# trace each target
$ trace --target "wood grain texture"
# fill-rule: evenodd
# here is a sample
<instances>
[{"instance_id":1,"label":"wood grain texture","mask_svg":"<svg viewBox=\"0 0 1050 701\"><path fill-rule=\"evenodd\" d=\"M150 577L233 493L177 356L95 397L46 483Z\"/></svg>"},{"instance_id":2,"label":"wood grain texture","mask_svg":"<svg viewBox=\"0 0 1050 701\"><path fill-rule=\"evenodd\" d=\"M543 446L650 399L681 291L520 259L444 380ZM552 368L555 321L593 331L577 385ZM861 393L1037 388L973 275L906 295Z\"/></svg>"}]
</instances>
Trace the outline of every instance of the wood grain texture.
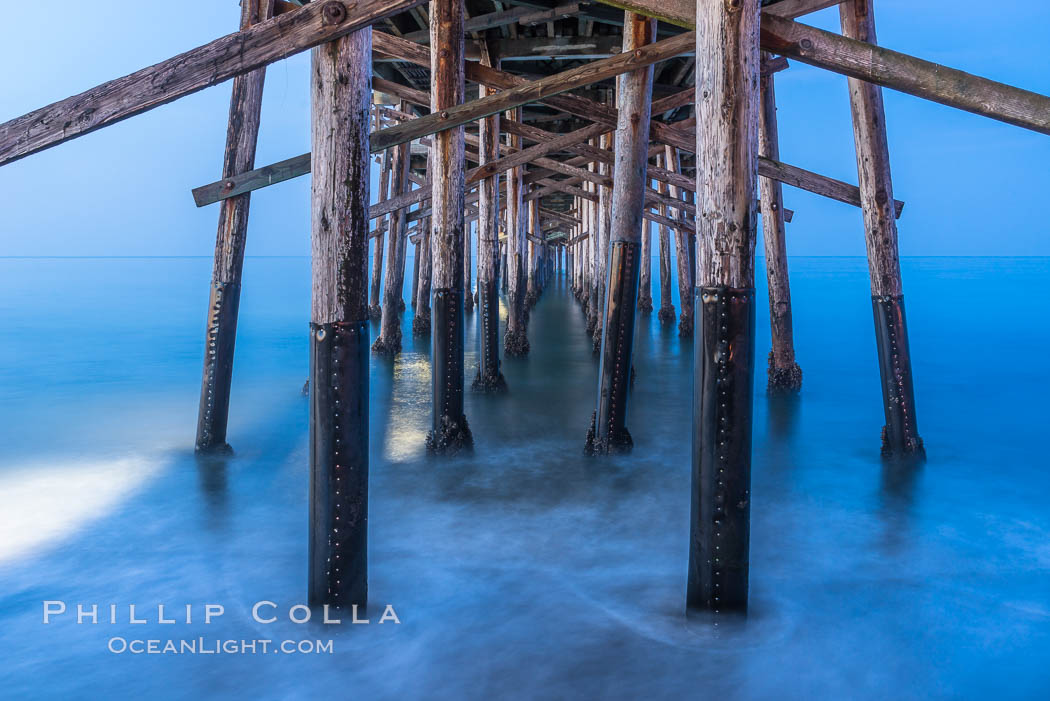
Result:
<instances>
[{"instance_id":1,"label":"wood grain texture","mask_svg":"<svg viewBox=\"0 0 1050 701\"><path fill-rule=\"evenodd\" d=\"M374 317L381 308L382 302L381 298L382 290L381 286L384 255L384 227L389 230L389 221L380 220L377 224L378 233L374 244L372 274L370 288L370 315ZM383 151L380 174L380 188L378 196L379 203L389 198L389 191L391 171L391 150Z\"/></svg>"},{"instance_id":2,"label":"wood grain texture","mask_svg":"<svg viewBox=\"0 0 1050 701\"><path fill-rule=\"evenodd\" d=\"M506 257L506 270L508 309L507 316L507 330L504 341L508 351L514 354L515 348L511 344L525 337L526 325L524 313L524 290L525 219L524 184L521 166L512 169L508 172L507 199L505 226L507 236ZM513 149L520 149L520 137L507 133L507 144ZM520 107L503 114L506 119L520 121Z\"/></svg>"},{"instance_id":3,"label":"wood grain texture","mask_svg":"<svg viewBox=\"0 0 1050 701\"><path fill-rule=\"evenodd\" d=\"M368 207L370 196L369 140L371 97L371 27L319 46L312 55L312 151L315 155L311 188L312 212L312 321L318 324L347 321L362 321L368 319Z\"/></svg>"},{"instance_id":4,"label":"wood grain texture","mask_svg":"<svg viewBox=\"0 0 1050 701\"><path fill-rule=\"evenodd\" d=\"M265 78L265 67L233 78L226 144L222 174L224 179L254 169L260 121L263 90ZM213 269L213 282L240 283L251 195L245 194L238 197L223 200L220 210ZM243 0L240 27L242 31L267 19L273 12L273 0Z\"/></svg>"},{"instance_id":5,"label":"wood grain texture","mask_svg":"<svg viewBox=\"0 0 1050 701\"><path fill-rule=\"evenodd\" d=\"M652 288L651 224L643 219L641 226L641 241L638 307L639 311L651 311L653 305Z\"/></svg>"},{"instance_id":6,"label":"wood grain texture","mask_svg":"<svg viewBox=\"0 0 1050 701\"><path fill-rule=\"evenodd\" d=\"M432 282L435 289L463 289L462 263L463 258L465 165L464 158L464 131L461 125L434 134L432 152L432 234L431 238ZM430 4L431 60L431 109L433 114L441 114L462 104L465 88L463 68L464 60L464 17L463 0L433 0ZM400 125L412 124L417 120Z\"/></svg>"},{"instance_id":7,"label":"wood grain texture","mask_svg":"<svg viewBox=\"0 0 1050 701\"><path fill-rule=\"evenodd\" d=\"M755 196L757 173L757 159L759 48L758 43L759 13L757 0L746 0L740 3L701 3L697 5L696 58L696 103L697 239L696 286L754 287L754 250L756 238Z\"/></svg>"},{"instance_id":8,"label":"wood grain texture","mask_svg":"<svg viewBox=\"0 0 1050 701\"><path fill-rule=\"evenodd\" d=\"M324 0L276 17L239 32L226 36L162 62L42 108L0 125L0 166L128 118L348 34L380 20L421 4L424 0L381 0L365 3Z\"/></svg>"},{"instance_id":9,"label":"wood grain texture","mask_svg":"<svg viewBox=\"0 0 1050 701\"><path fill-rule=\"evenodd\" d=\"M500 173L493 173L482 178L479 187L480 196L478 203L479 214L478 225L477 277L479 285L496 282L498 273L498 238L500 203ZM498 159L500 135L500 117L498 113L482 119L479 123L479 146L480 168ZM498 58L494 59L486 50L481 61L487 65L498 67ZM489 89L482 85L480 94L484 97Z\"/></svg>"},{"instance_id":10,"label":"wood grain texture","mask_svg":"<svg viewBox=\"0 0 1050 701\"><path fill-rule=\"evenodd\" d=\"M773 362L776 368L789 369L795 366L791 301L785 234L785 223L781 183L766 177L759 177L759 185L770 315ZM759 138L759 154L779 161L779 143L774 80L773 75L763 75L760 80L760 92L761 104Z\"/></svg>"},{"instance_id":11,"label":"wood grain texture","mask_svg":"<svg viewBox=\"0 0 1050 701\"><path fill-rule=\"evenodd\" d=\"M902 288L898 249L898 234L892 205L893 191L882 92L879 86L851 77L848 83L857 157L857 163L872 295L902 295ZM839 7L843 35L871 44L877 41L874 18L870 12L872 0L862 1L848 0Z\"/></svg>"},{"instance_id":12,"label":"wood grain texture","mask_svg":"<svg viewBox=\"0 0 1050 701\"><path fill-rule=\"evenodd\" d=\"M383 299L380 332L374 347L385 352L396 352L401 347L401 334L400 323L404 276L404 266L406 243L407 216L403 210L395 210L391 213L390 224L387 236L387 248L383 286ZM409 144L402 144L392 149L391 193L396 196L404 192L408 186L409 154Z\"/></svg>"},{"instance_id":13,"label":"wood grain texture","mask_svg":"<svg viewBox=\"0 0 1050 701\"><path fill-rule=\"evenodd\" d=\"M618 122L615 134L612 198L609 229L609 242L641 242L642 213L648 181L647 174L653 67L649 66L623 74L619 77L616 97L618 114ZM653 42L656 32L656 21L633 13L625 13L623 47L624 53L642 51Z\"/></svg>"}]
</instances>

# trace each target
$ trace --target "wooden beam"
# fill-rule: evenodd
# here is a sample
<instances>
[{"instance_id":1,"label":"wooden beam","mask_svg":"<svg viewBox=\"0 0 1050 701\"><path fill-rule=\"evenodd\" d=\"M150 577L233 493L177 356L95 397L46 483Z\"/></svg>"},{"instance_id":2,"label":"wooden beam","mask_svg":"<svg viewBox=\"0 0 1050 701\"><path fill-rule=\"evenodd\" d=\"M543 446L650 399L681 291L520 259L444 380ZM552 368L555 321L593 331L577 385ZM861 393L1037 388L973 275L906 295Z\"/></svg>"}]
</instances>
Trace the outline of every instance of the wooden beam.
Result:
<instances>
[{"instance_id":1,"label":"wooden beam","mask_svg":"<svg viewBox=\"0 0 1050 701\"><path fill-rule=\"evenodd\" d=\"M410 122L386 128L373 135L372 148L376 151L432 133L464 124L492 114L556 95L676 56L688 50L695 40L690 32L637 49L632 52L597 61L485 97L463 105L442 110Z\"/></svg>"},{"instance_id":2,"label":"wooden beam","mask_svg":"<svg viewBox=\"0 0 1050 701\"><path fill-rule=\"evenodd\" d=\"M764 48L814 66L827 69L851 77L1044 134L1050 135L1050 97L994 81L857 40L779 18L764 18L762 25L762 44Z\"/></svg>"},{"instance_id":3,"label":"wooden beam","mask_svg":"<svg viewBox=\"0 0 1050 701\"><path fill-rule=\"evenodd\" d=\"M419 90L374 76L373 79L373 89L378 92L394 96L400 99L422 107L429 111L430 107L430 96L428 92Z\"/></svg>"},{"instance_id":4,"label":"wooden beam","mask_svg":"<svg viewBox=\"0 0 1050 701\"><path fill-rule=\"evenodd\" d=\"M799 188L836 199L860 207L859 189L846 183L794 166L759 158L760 174ZM537 101L592 121L603 123L612 128L616 126L617 114L615 108L571 94L559 94ZM694 127L689 129L653 120L651 124L650 140L692 153L696 149L695 121L686 122ZM376 30L373 38L375 45L381 47L383 51L422 66L430 65L427 49ZM469 62L466 67L466 75L468 79L501 89L525 87L531 84L524 78ZM903 206L903 202L896 202L898 216ZM781 175L791 180L782 180Z\"/></svg>"},{"instance_id":5,"label":"wooden beam","mask_svg":"<svg viewBox=\"0 0 1050 701\"><path fill-rule=\"evenodd\" d=\"M605 35L592 37L561 36L553 37L521 37L514 39L502 39L495 43L503 61L516 61L561 58L604 58L621 54L620 37L615 35Z\"/></svg>"},{"instance_id":6,"label":"wooden beam","mask_svg":"<svg viewBox=\"0 0 1050 701\"><path fill-rule=\"evenodd\" d=\"M363 3L327 0L306 6L221 38L167 60L14 119L0 125L0 166L128 118L348 34L377 21L421 4L424 0L379 0Z\"/></svg>"},{"instance_id":7,"label":"wooden beam","mask_svg":"<svg viewBox=\"0 0 1050 701\"><path fill-rule=\"evenodd\" d=\"M492 29L512 24L517 24L520 18L535 13L535 9L527 7L517 7L512 9L489 13L466 20L465 27L466 32L482 32L488 29ZM404 34L402 38L413 42L428 43L430 39L429 30L420 30Z\"/></svg>"},{"instance_id":8,"label":"wooden beam","mask_svg":"<svg viewBox=\"0 0 1050 701\"><path fill-rule=\"evenodd\" d=\"M578 14L582 8L586 7L592 3L589 2L574 2L565 4L546 10L533 11L521 17L518 23L524 26L531 26L537 24L545 23L552 20L565 19Z\"/></svg>"},{"instance_id":9,"label":"wooden beam","mask_svg":"<svg viewBox=\"0 0 1050 701\"><path fill-rule=\"evenodd\" d=\"M841 3L816 0L810 2L786 0L763 8L761 27L761 45L763 49L834 72L1045 134L1050 134L1050 97L997 82L901 53L794 22L789 18ZM695 0L598 0L603 3L645 14L687 28L695 27Z\"/></svg>"},{"instance_id":10,"label":"wooden beam","mask_svg":"<svg viewBox=\"0 0 1050 701\"><path fill-rule=\"evenodd\" d=\"M597 0L599 3L653 17L673 25L690 29L695 28L696 10L696 0ZM791 19L839 4L843 0L782 0L765 5L762 9L763 14Z\"/></svg>"}]
</instances>

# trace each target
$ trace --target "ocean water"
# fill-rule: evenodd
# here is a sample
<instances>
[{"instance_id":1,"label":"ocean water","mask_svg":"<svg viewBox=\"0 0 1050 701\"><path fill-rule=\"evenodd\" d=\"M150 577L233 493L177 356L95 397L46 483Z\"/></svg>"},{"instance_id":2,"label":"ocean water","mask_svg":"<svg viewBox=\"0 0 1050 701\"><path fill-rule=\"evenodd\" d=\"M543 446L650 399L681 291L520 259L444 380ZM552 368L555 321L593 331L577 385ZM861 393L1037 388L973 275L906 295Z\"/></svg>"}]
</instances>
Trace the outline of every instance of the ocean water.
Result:
<instances>
[{"instance_id":1,"label":"ocean water","mask_svg":"<svg viewBox=\"0 0 1050 701\"><path fill-rule=\"evenodd\" d=\"M750 616L716 626L684 617L689 500L691 345L651 316L639 324L629 425L636 443L633 455L589 460L581 452L594 403L597 365L580 311L562 278L552 282L530 317L531 357L504 362L511 393L502 397L467 395L467 413L477 444L473 457L432 461L422 451L429 420L429 342L411 337L411 306L404 318L405 350L395 361L376 359L371 372L370 594L369 625L295 624L287 610L305 599L307 531L307 402L300 392L307 373L308 259L251 258L246 261L229 433L234 457L199 461L192 454L210 259L0 259L0 698L315 699L322 694L365 699L612 698L1046 698L1050 690L1050 466L1046 456L1050 258L936 258L903 260L919 421L929 458L920 468L898 468L880 461L881 404L866 263L862 258L791 258L796 347L805 382L799 398L767 398L762 366L756 378ZM332 641L332 651L312 654L117 654L108 650L113 639ZM279 603L275 623L257 623L250 609L259 600ZM759 304L758 358L768 353L768 318ZM76 622L77 604L99 604L99 623ZM67 613L43 624L45 600L65 601ZM468 383L475 366L473 324L468 333ZM224 605L224 613L206 626L203 606ZM378 623L388 603L401 623ZM158 623L159 603L180 622ZM129 624L128 604L148 623ZM109 604L118 604L118 623L109 624Z\"/></svg>"}]
</instances>

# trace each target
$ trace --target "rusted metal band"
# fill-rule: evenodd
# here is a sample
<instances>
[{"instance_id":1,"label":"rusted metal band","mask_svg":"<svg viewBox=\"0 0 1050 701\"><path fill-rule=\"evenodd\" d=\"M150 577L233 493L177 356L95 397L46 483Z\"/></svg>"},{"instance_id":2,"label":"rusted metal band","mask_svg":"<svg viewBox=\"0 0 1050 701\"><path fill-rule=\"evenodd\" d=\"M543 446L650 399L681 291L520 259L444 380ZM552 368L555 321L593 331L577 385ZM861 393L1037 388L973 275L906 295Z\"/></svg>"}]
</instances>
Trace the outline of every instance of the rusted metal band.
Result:
<instances>
[{"instance_id":1,"label":"rusted metal band","mask_svg":"<svg viewBox=\"0 0 1050 701\"><path fill-rule=\"evenodd\" d=\"M366 604L367 599L367 559L368 469L369 326L367 321L310 324L310 523L308 592L310 605L341 607Z\"/></svg>"},{"instance_id":2,"label":"rusted metal band","mask_svg":"<svg viewBox=\"0 0 1050 701\"><path fill-rule=\"evenodd\" d=\"M433 397L433 426L426 442L428 451L435 453L452 453L473 448L473 440L464 412L464 293L462 289L439 288L432 291L432 343L431 354Z\"/></svg>"},{"instance_id":3,"label":"rusted metal band","mask_svg":"<svg viewBox=\"0 0 1050 701\"><path fill-rule=\"evenodd\" d=\"M908 336L903 295L872 296L872 300L886 423L882 434L882 455L887 456L925 456L923 441L918 435Z\"/></svg>"},{"instance_id":4,"label":"rusted metal band","mask_svg":"<svg viewBox=\"0 0 1050 701\"><path fill-rule=\"evenodd\" d=\"M195 448L197 452L229 451L229 447L226 443L231 383L239 305L240 284L236 282L213 282L211 287L206 335L206 344Z\"/></svg>"},{"instance_id":5,"label":"rusted metal band","mask_svg":"<svg viewBox=\"0 0 1050 701\"><path fill-rule=\"evenodd\" d=\"M478 280L478 355L479 359L478 372L473 384L473 389L477 391L499 391L507 388L500 369L499 340L499 298L496 280Z\"/></svg>"},{"instance_id":6,"label":"rusted metal band","mask_svg":"<svg viewBox=\"0 0 1050 701\"><path fill-rule=\"evenodd\" d=\"M589 439L590 453L630 452L634 444L626 425L626 416L631 375L633 342L640 267L640 244L636 242L615 241L610 244L608 278L601 343L598 398L595 416L593 440Z\"/></svg>"},{"instance_id":7,"label":"rusted metal band","mask_svg":"<svg viewBox=\"0 0 1050 701\"><path fill-rule=\"evenodd\" d=\"M755 329L754 288L702 287L695 290L694 315L698 335L694 349L693 437L691 529L687 602L690 608L713 612L746 611L748 596L750 489Z\"/></svg>"}]
</instances>

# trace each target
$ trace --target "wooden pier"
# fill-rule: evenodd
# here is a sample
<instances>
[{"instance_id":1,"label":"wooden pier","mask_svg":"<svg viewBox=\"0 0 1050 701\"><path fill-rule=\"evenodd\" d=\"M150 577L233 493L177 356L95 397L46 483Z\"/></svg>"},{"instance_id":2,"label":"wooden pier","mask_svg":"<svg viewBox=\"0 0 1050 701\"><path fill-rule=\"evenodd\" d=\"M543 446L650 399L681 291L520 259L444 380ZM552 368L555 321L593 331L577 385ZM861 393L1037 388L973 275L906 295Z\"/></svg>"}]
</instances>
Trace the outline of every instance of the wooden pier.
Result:
<instances>
[{"instance_id":1,"label":"wooden pier","mask_svg":"<svg viewBox=\"0 0 1050 701\"><path fill-rule=\"evenodd\" d=\"M748 603L752 417L755 387L755 250L761 213L771 322L768 391L802 392L802 372L794 350L784 184L858 207L858 234L865 238L885 418L881 450L888 459L922 458L925 448L919 430L898 249L898 223L904 204L894 198L882 89L891 89L1050 135L1050 98L877 46L874 0L606 0L568 3L557 0L313 0L243 0L239 30L190 51L0 125L0 166L228 80L233 82L225 155L215 181L193 189L196 206L219 205L214 267L209 296L196 450L229 452L227 427L250 193L292 178L311 174L310 469L309 603L345 607L367 603L369 366L375 356L395 356L401 349L408 245L417 246L412 277L413 333L431 337L433 421L425 443L436 458L474 449L464 405L467 374L479 393L508 392L500 354L529 360L529 316L553 275L563 274L581 306L597 358L594 410L584 451L594 456L629 452L635 316L654 310L654 259L658 265L659 322L673 325L672 255L678 278L678 332L693 349L692 485L686 606L719 614L746 611ZM857 184L836 180L780 158L774 82L795 61L840 74L850 101L857 160ZM259 167L254 161L267 65L311 49L312 151ZM841 35L806 25L805 14L838 6ZM477 362L466 366L465 325L478 325ZM501 289L506 295L507 326L500 328ZM373 184L372 159L381 165Z\"/></svg>"}]
</instances>

